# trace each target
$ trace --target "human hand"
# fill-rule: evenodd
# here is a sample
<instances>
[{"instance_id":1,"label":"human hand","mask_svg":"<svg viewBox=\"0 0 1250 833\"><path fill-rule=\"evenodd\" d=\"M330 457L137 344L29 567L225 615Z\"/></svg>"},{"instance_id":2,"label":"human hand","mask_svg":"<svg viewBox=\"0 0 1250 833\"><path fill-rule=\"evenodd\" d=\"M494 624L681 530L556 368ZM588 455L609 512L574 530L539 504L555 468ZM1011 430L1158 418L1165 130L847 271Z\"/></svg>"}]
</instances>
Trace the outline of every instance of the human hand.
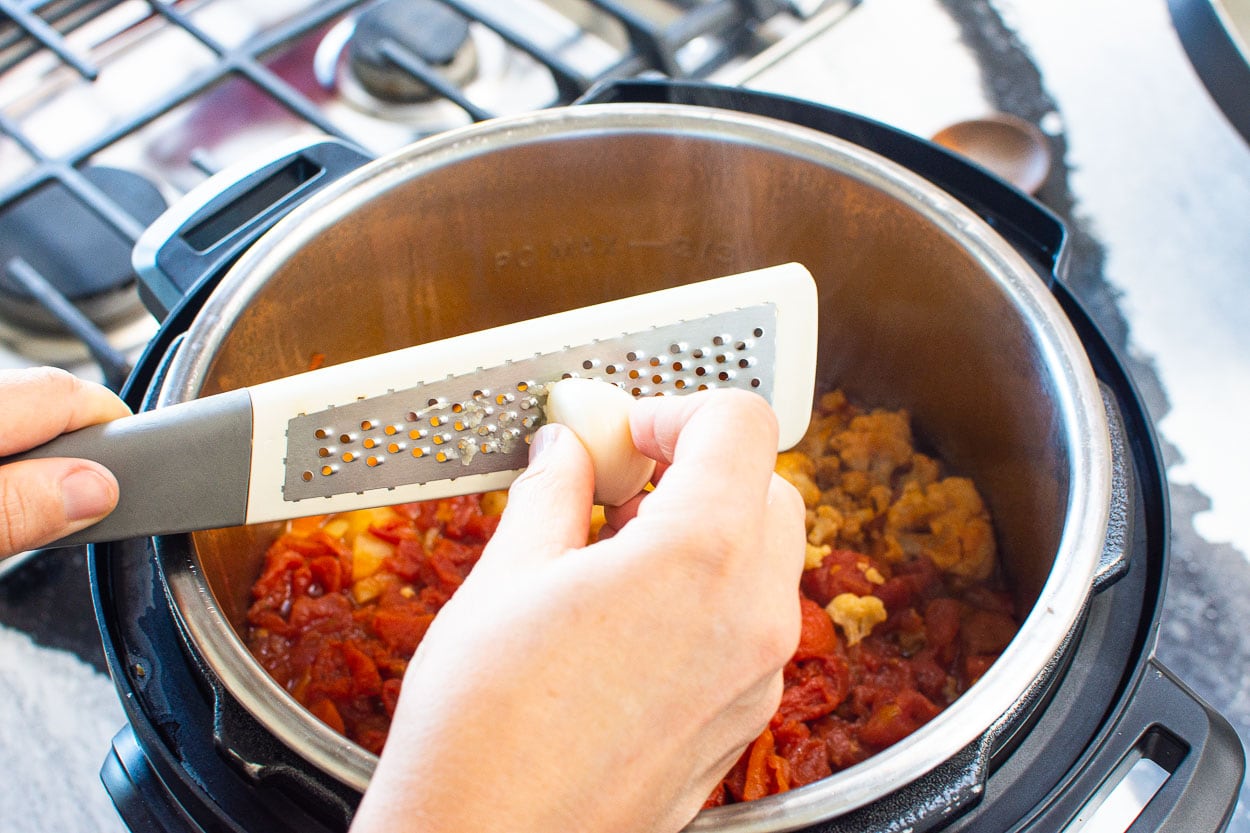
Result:
<instances>
[{"instance_id":1,"label":"human hand","mask_svg":"<svg viewBox=\"0 0 1250 833\"><path fill-rule=\"evenodd\" d=\"M119 486L111 473L98 463L81 459L51 458L14 462L0 467L0 558L54 541L100 520L116 507ZM108 389L54 368L0 371L0 458L33 448L69 431L129 414L129 408Z\"/></svg>"},{"instance_id":2,"label":"human hand","mask_svg":"<svg viewBox=\"0 0 1250 833\"><path fill-rule=\"evenodd\" d=\"M775 712L782 689L781 668L793 653L799 637L798 586L804 555L803 505L795 489L773 473L777 436L775 417L763 398L734 390L642 400L633 404L629 422L636 447L658 460L656 489L612 510L599 542L586 547L594 477L586 450L568 428L544 426L531 449L531 466L513 485L501 524L473 572L434 621L408 669L387 745L355 820L354 832L387 830L444 831L677 831L695 815L712 789Z\"/></svg>"}]
</instances>

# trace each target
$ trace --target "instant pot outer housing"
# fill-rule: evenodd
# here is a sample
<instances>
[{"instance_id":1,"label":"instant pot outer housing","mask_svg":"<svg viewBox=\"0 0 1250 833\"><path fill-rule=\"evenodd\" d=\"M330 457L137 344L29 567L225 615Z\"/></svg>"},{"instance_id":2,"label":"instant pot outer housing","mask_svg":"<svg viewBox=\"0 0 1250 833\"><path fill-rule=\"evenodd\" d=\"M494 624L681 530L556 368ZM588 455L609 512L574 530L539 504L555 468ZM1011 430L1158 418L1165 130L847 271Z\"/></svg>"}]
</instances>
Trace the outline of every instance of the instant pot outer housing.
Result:
<instances>
[{"instance_id":1,"label":"instant pot outer housing","mask_svg":"<svg viewBox=\"0 0 1250 833\"><path fill-rule=\"evenodd\" d=\"M1080 339L1048 286L1049 264L1031 264L968 206L928 180L861 146L796 124L725 109L664 103L584 104L490 121L419 142L343 175L306 199L246 249L196 311L174 310L190 323L153 377L147 403L162 406L303 371L317 353L336 363L602 301L796 260L813 272L819 291L818 389L843 388L854 401L910 411L920 441L978 484L995 520L1002 566L1026 621L1001 657L965 695L919 731L862 764L780 796L704 811L691 823L691 830L793 831L907 794L907 786L940 771L939 786L883 812L904 828L928 829L978 801L990 768L1019 744L1062 676L1082 633L1092 596L1125 571L1132 495L1122 426L1111 396L1100 388ZM377 759L310 715L252 659L241 638L250 590L276 526L205 531L153 541L160 579L188 655L220 698L238 706L282 748L310 767L294 781L329 781L350 794L364 790Z\"/></svg>"}]
</instances>

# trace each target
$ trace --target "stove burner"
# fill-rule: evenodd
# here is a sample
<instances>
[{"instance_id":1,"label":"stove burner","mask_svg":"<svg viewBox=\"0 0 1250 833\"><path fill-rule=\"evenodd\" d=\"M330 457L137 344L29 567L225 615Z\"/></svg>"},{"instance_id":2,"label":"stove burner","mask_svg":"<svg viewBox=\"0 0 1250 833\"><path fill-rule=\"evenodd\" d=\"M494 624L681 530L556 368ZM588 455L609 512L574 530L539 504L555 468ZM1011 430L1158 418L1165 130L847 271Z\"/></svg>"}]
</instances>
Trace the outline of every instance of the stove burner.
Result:
<instances>
[{"instance_id":1,"label":"stove burner","mask_svg":"<svg viewBox=\"0 0 1250 833\"><path fill-rule=\"evenodd\" d=\"M0 318L12 327L36 336L65 334L66 328L60 319L31 293L14 270L33 270L99 328L122 326L144 312L138 298L131 262L132 243L58 181L44 186L0 213ZM164 210L166 203L154 186L138 174L99 166L82 169L83 177L137 221L146 226Z\"/></svg>"},{"instance_id":2,"label":"stove burner","mask_svg":"<svg viewBox=\"0 0 1250 833\"><path fill-rule=\"evenodd\" d=\"M412 103L430 100L439 94L420 75L435 72L452 85L461 87L477 73L477 58L467 19L435 0L383 0L360 15L348 47L348 66L364 89L380 100L395 103Z\"/></svg>"}]
</instances>

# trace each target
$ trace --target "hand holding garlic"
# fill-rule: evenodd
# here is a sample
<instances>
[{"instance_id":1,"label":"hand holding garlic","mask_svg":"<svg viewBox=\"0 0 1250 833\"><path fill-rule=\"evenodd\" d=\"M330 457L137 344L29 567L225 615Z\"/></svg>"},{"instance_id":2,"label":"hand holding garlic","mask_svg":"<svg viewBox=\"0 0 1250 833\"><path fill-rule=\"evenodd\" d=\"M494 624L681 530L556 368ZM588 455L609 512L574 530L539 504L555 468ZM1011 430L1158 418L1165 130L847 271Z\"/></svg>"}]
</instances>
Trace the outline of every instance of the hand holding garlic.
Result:
<instances>
[{"instance_id":1,"label":"hand holding garlic","mask_svg":"<svg viewBox=\"0 0 1250 833\"><path fill-rule=\"evenodd\" d=\"M735 389L624 401L605 435L603 423L587 419L588 386L560 383L557 404L571 391L584 437L554 419L536 432L527 468L513 484L498 528L473 571L435 619L408 667L387 745L353 824L353 833L374 833L419 825L423 831L536 833L554 830L677 831L688 825L713 788L774 715L781 695L784 667L799 639L798 583L805 549L804 504L796 489L773 471L779 432L774 413L764 398ZM627 469L633 453L655 461L655 490L607 510L610 533L587 545L595 469L588 448L606 445L624 456L603 461ZM618 495L634 490L624 475L603 469Z\"/></svg>"},{"instance_id":2,"label":"hand holding garlic","mask_svg":"<svg viewBox=\"0 0 1250 833\"><path fill-rule=\"evenodd\" d=\"M547 421L564 424L574 432L586 448L594 466L595 502L607 506L619 506L638 494L651 479L656 463L636 448L631 437L628 414L633 398L628 392L610 383L593 379L571 378L557 382L549 388L546 409Z\"/></svg>"}]
</instances>

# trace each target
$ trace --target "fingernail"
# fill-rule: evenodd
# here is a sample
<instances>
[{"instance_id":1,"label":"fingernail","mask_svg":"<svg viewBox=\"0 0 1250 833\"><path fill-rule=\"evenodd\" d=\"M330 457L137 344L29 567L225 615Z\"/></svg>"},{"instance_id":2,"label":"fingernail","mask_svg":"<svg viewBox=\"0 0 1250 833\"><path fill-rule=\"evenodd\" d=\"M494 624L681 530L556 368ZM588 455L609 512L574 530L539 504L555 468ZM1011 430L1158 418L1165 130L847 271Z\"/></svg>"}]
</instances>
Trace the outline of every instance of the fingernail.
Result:
<instances>
[{"instance_id":1,"label":"fingernail","mask_svg":"<svg viewBox=\"0 0 1250 833\"><path fill-rule=\"evenodd\" d=\"M549 423L540 427L531 439L528 457L529 464L534 464L546 449L554 445L563 427L555 423Z\"/></svg>"},{"instance_id":2,"label":"fingernail","mask_svg":"<svg viewBox=\"0 0 1250 833\"><path fill-rule=\"evenodd\" d=\"M88 469L79 469L66 476L60 483L64 511L67 520L74 521L98 518L108 513L113 507L113 486L101 473Z\"/></svg>"}]
</instances>

